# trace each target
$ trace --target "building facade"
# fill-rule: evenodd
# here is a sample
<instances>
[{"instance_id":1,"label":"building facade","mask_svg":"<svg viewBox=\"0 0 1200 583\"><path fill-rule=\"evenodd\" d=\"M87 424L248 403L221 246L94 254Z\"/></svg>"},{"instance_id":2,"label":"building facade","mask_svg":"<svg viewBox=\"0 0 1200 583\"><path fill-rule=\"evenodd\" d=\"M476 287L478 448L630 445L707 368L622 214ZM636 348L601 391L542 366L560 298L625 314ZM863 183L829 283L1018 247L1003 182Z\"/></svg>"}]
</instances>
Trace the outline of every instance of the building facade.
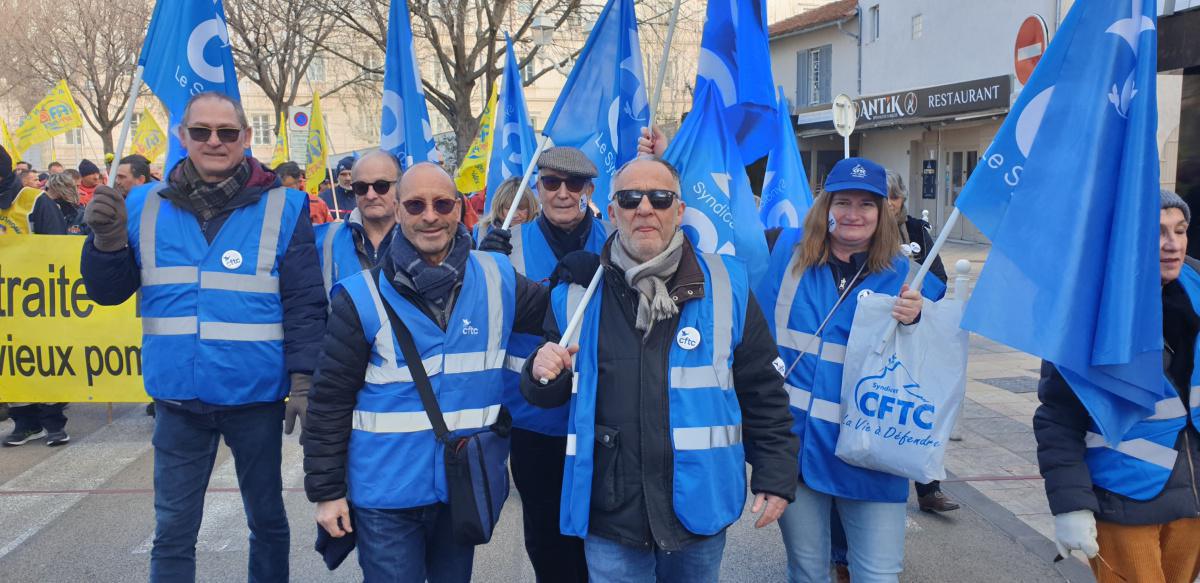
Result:
<instances>
[{"instance_id":1,"label":"building facade","mask_svg":"<svg viewBox=\"0 0 1200 583\"><path fill-rule=\"evenodd\" d=\"M850 141L851 154L870 157L904 177L909 192L908 213L920 217L924 210L937 231L950 215L959 193L1002 124L1033 62L1053 37L1070 4L1069 0L1013 0L1005 2L964 2L951 5L935 0L842 0L781 21L770 27L771 49L775 78L792 95L798 142L815 192L843 151L842 138L833 131L830 101L839 94L850 95L857 107L857 124ZM1164 186L1174 185L1179 146L1181 101L1186 101L1186 67L1195 67L1195 55L1182 58L1177 74L1159 74L1160 127L1159 142ZM983 242L987 239L964 217L950 235L956 239ZM1196 53L1184 40L1180 36L1179 53ZM1200 28L1178 27L1197 35ZM1173 8L1160 2L1160 13Z\"/></svg>"}]
</instances>

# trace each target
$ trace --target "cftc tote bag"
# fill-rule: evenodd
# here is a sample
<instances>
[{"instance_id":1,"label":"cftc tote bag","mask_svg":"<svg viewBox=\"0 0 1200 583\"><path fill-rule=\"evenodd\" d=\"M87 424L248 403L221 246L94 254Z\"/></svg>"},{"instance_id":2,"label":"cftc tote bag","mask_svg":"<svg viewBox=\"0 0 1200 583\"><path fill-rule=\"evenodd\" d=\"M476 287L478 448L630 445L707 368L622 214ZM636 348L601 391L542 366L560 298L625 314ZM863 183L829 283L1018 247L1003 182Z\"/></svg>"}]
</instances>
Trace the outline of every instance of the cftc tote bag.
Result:
<instances>
[{"instance_id":1,"label":"cftc tote bag","mask_svg":"<svg viewBox=\"0 0 1200 583\"><path fill-rule=\"evenodd\" d=\"M965 393L968 333L959 327L964 308L964 302L946 299L936 302L925 299L919 321L913 325L896 327L891 312L896 297L883 294L872 294L858 302L847 345L841 394L842 422L835 454L848 464L905 477L923 483L946 478L943 463L945 444L957 419Z\"/></svg>"}]
</instances>

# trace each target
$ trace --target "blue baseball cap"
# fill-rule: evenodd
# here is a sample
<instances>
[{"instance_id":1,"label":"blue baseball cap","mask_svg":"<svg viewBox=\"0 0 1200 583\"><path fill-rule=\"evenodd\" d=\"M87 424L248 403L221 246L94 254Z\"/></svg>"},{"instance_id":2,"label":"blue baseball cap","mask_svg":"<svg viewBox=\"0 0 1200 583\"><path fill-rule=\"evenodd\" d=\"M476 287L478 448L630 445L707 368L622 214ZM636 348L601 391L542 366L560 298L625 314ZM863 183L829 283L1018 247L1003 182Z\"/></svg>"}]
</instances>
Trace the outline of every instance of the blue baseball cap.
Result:
<instances>
[{"instance_id":1,"label":"blue baseball cap","mask_svg":"<svg viewBox=\"0 0 1200 583\"><path fill-rule=\"evenodd\" d=\"M857 157L850 157L837 162L828 175L824 184L824 190L829 193L848 190L860 190L870 192L886 198L888 194L886 172L885 168L869 159Z\"/></svg>"}]
</instances>

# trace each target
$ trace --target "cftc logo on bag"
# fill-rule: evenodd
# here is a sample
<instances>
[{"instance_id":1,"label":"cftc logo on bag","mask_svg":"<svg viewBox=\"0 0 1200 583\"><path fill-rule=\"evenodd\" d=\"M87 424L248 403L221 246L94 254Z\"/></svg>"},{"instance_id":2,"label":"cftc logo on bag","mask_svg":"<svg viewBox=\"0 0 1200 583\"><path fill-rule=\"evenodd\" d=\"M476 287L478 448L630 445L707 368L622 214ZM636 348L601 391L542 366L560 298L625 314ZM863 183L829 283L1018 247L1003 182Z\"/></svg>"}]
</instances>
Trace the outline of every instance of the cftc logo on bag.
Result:
<instances>
[{"instance_id":1,"label":"cftc logo on bag","mask_svg":"<svg viewBox=\"0 0 1200 583\"><path fill-rule=\"evenodd\" d=\"M921 387L894 353L878 374L861 378L855 387L854 404L864 418L878 420L873 424L861 418L851 426L848 419L847 428L873 433L886 439L896 440L900 445L939 446L940 442L930 437L937 411L935 406L921 394Z\"/></svg>"}]
</instances>

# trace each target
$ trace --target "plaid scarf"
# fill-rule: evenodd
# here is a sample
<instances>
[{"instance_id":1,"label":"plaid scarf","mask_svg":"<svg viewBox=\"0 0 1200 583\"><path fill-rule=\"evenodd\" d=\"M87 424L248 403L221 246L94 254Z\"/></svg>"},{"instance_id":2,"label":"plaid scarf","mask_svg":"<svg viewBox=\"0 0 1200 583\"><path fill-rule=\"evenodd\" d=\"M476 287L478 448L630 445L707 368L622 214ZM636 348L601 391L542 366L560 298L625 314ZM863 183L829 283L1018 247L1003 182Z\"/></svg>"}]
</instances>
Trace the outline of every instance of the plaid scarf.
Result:
<instances>
[{"instance_id":1,"label":"plaid scarf","mask_svg":"<svg viewBox=\"0 0 1200 583\"><path fill-rule=\"evenodd\" d=\"M459 222L447 258L439 265L429 265L402 232L396 232L389 249L389 259L398 276L403 275L411 281L413 289L428 302L441 310L449 309L448 301L455 285L463 276L472 246L470 232Z\"/></svg>"},{"instance_id":2,"label":"plaid scarf","mask_svg":"<svg viewBox=\"0 0 1200 583\"><path fill-rule=\"evenodd\" d=\"M241 191L251 174L249 163L244 161L237 167L231 176L215 184L204 182L190 159L185 159L169 177L169 188L163 191L164 196L174 203L190 210L203 221L208 221L220 213L231 199Z\"/></svg>"}]
</instances>

